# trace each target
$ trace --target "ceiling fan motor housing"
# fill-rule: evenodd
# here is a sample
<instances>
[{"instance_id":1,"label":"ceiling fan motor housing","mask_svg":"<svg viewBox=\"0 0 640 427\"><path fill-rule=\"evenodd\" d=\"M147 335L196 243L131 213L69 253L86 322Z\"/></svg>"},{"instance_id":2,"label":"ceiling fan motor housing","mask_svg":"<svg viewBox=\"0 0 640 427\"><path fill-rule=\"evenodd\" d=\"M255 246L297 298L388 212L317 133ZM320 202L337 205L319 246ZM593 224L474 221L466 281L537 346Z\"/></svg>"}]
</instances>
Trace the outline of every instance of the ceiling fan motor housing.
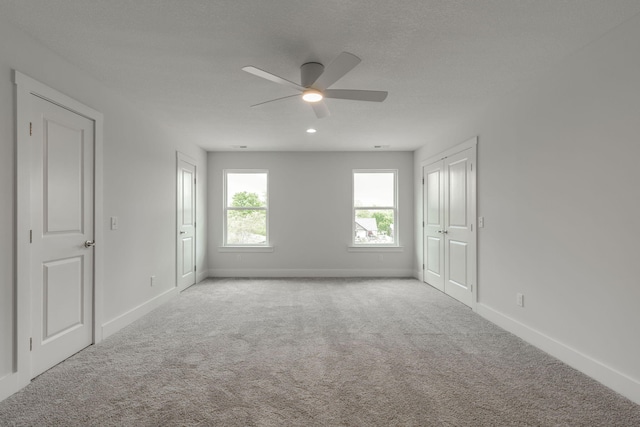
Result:
<instances>
[{"instance_id":1,"label":"ceiling fan motor housing","mask_svg":"<svg viewBox=\"0 0 640 427\"><path fill-rule=\"evenodd\" d=\"M324 67L322 64L315 62L309 62L304 64L300 67L301 75L301 86L308 88L312 86L313 84L324 71Z\"/></svg>"}]
</instances>

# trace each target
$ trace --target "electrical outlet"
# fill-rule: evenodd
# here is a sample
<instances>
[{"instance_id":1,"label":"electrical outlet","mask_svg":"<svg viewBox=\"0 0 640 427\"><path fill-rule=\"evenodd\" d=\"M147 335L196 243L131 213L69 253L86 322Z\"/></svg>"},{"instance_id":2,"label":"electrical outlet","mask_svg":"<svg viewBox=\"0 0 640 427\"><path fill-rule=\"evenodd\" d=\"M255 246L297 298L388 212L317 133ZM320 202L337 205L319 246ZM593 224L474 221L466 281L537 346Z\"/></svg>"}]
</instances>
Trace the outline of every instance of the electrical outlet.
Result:
<instances>
[{"instance_id":1,"label":"electrical outlet","mask_svg":"<svg viewBox=\"0 0 640 427\"><path fill-rule=\"evenodd\" d=\"M110 218L111 222L111 230L117 230L118 228L118 217L114 216L113 216Z\"/></svg>"},{"instance_id":2,"label":"electrical outlet","mask_svg":"<svg viewBox=\"0 0 640 427\"><path fill-rule=\"evenodd\" d=\"M484 228L484 216L483 218L482 216L478 218L478 227L480 228Z\"/></svg>"},{"instance_id":3,"label":"electrical outlet","mask_svg":"<svg viewBox=\"0 0 640 427\"><path fill-rule=\"evenodd\" d=\"M152 286L152 287L156 285L157 280L155 279L157 279L155 275L153 275L152 277L151 275L150 282L150 286Z\"/></svg>"},{"instance_id":4,"label":"electrical outlet","mask_svg":"<svg viewBox=\"0 0 640 427\"><path fill-rule=\"evenodd\" d=\"M524 295L521 293L517 293L516 296L516 304L521 307L524 307Z\"/></svg>"}]
</instances>

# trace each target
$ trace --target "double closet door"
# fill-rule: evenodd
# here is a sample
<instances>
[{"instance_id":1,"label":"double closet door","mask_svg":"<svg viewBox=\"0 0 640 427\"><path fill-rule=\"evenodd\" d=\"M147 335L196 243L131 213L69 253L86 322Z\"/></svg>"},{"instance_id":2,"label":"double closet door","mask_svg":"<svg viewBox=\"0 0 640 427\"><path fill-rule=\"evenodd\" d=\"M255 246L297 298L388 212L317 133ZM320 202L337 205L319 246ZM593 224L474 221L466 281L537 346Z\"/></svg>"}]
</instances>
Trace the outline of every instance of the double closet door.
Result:
<instances>
[{"instance_id":1,"label":"double closet door","mask_svg":"<svg viewBox=\"0 0 640 427\"><path fill-rule=\"evenodd\" d=\"M474 286L476 262L475 195L475 169L476 148L474 146L431 163L423 167L424 237L424 249L423 276L425 282L467 305L471 306L474 299Z\"/></svg>"}]
</instances>

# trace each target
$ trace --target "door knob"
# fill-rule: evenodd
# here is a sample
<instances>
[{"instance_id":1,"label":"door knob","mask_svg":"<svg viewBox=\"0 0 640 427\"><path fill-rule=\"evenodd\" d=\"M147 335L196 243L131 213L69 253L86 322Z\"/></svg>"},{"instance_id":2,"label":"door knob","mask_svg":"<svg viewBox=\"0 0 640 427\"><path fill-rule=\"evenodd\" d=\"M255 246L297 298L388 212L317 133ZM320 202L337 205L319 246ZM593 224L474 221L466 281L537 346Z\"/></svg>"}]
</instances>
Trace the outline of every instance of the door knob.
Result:
<instances>
[{"instance_id":1,"label":"door knob","mask_svg":"<svg viewBox=\"0 0 640 427\"><path fill-rule=\"evenodd\" d=\"M448 234L448 231L447 230L443 230L442 233L447 234Z\"/></svg>"},{"instance_id":2,"label":"door knob","mask_svg":"<svg viewBox=\"0 0 640 427\"><path fill-rule=\"evenodd\" d=\"M87 248L95 246L95 241L91 240L88 240L84 242L84 247Z\"/></svg>"},{"instance_id":3,"label":"door knob","mask_svg":"<svg viewBox=\"0 0 640 427\"><path fill-rule=\"evenodd\" d=\"M443 230L438 230L438 232L439 234L443 233Z\"/></svg>"},{"instance_id":4,"label":"door knob","mask_svg":"<svg viewBox=\"0 0 640 427\"><path fill-rule=\"evenodd\" d=\"M186 234L186 231L180 231L181 236L182 234Z\"/></svg>"}]
</instances>

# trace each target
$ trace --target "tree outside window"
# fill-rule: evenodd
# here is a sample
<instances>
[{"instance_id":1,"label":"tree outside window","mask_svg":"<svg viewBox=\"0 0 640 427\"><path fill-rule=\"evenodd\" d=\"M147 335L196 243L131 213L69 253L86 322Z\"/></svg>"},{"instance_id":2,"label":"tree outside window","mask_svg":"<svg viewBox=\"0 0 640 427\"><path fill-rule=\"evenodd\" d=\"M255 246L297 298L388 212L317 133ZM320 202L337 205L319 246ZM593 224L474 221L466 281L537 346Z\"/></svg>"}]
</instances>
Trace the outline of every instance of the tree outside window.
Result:
<instances>
[{"instance_id":1,"label":"tree outside window","mask_svg":"<svg viewBox=\"0 0 640 427\"><path fill-rule=\"evenodd\" d=\"M267 171L225 171L225 246L266 246L268 242L268 175Z\"/></svg>"},{"instance_id":2,"label":"tree outside window","mask_svg":"<svg viewBox=\"0 0 640 427\"><path fill-rule=\"evenodd\" d=\"M397 239L396 219L397 215L397 198L396 194L397 170L354 170L353 175L353 245L382 245L397 246Z\"/></svg>"}]
</instances>

